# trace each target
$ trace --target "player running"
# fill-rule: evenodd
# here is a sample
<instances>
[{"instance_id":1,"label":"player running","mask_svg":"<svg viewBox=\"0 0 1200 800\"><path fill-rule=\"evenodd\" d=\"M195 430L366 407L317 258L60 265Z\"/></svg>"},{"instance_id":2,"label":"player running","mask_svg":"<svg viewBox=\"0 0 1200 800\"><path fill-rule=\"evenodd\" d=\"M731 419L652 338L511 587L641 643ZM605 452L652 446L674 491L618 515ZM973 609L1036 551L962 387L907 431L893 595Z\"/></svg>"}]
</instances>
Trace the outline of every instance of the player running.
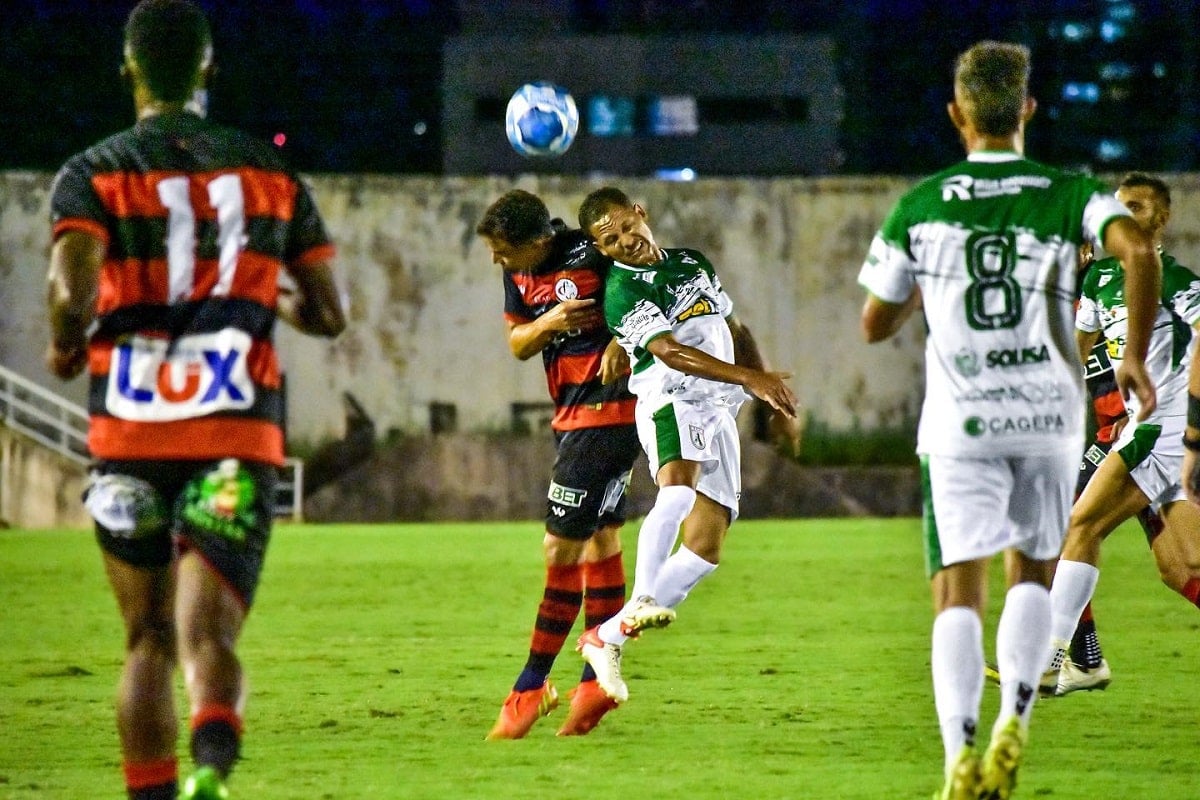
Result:
<instances>
[{"instance_id":1,"label":"player running","mask_svg":"<svg viewBox=\"0 0 1200 800\"><path fill-rule=\"evenodd\" d=\"M1200 508L1186 501L1181 475L1187 407L1187 353L1195 345L1193 332L1200 323L1200 278L1163 252L1162 297L1151 340L1147 365L1157 387L1158 407L1144 420L1125 426L1072 509L1068 533L1051 591L1053 618L1051 634L1054 650L1048 674L1059 673L1057 694L1065 694L1075 677L1075 667L1066 668L1070 637L1096 587L1101 543L1118 525L1148 507L1161 518L1161 524L1146 531L1163 582L1194 605L1200 605ZM1126 344L1125 273L1115 258L1099 260L1084 278L1076 323L1081 352L1088 352L1101 338L1113 363L1120 364ZM1170 192L1164 181L1142 173L1132 173L1123 179L1116 194L1161 251L1161 237L1170 215ZM1103 679L1106 663L1096 673Z\"/></svg>"},{"instance_id":2,"label":"player running","mask_svg":"<svg viewBox=\"0 0 1200 800\"><path fill-rule=\"evenodd\" d=\"M1083 383L1072 325L1078 248L1085 239L1099 241L1125 265L1128 312L1127 358L1116 373L1122 391L1137 391L1143 416L1154 409L1154 389L1143 365L1158 294L1160 266L1152 241L1099 180L1045 166L1024 158L1024 130L1037 105L1028 92L1029 50L1017 44L984 41L957 58L949 115L967 151L967 159L919 183L898 201L874 239L858 280L868 293L861 317L866 341L880 342L894 335L917 308L923 308L926 324L926 388L916 445L925 479L925 546L935 610L931 658L935 702L945 753L941 800L1007 800L1014 789L1039 680L1049 657L1050 581L1062 543L1084 431ZM1007 591L997 631L996 651L1001 679L1000 708L982 761L975 746L984 674L981 618L990 560L1003 550L1010 550Z\"/></svg>"}]
</instances>

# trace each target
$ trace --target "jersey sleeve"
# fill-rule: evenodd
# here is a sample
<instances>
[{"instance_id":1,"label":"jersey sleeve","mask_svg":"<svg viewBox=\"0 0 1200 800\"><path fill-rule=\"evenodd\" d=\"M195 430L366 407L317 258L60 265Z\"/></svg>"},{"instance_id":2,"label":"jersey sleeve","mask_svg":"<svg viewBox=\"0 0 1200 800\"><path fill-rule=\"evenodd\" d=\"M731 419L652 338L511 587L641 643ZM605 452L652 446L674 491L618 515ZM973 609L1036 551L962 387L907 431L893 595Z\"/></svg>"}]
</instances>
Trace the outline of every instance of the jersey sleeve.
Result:
<instances>
[{"instance_id":1,"label":"jersey sleeve","mask_svg":"<svg viewBox=\"0 0 1200 800\"><path fill-rule=\"evenodd\" d=\"M671 323L661 308L647 295L637 291L637 286L646 284L639 281L610 277L604 301L605 318L611 332L617 337L624 348L631 353L634 348L644 349L651 339L671 331Z\"/></svg>"},{"instance_id":2,"label":"jersey sleeve","mask_svg":"<svg viewBox=\"0 0 1200 800\"><path fill-rule=\"evenodd\" d=\"M302 268L309 264L331 260L335 254L335 249L307 185L302 180L296 179L296 196L284 256L289 268Z\"/></svg>"},{"instance_id":3,"label":"jersey sleeve","mask_svg":"<svg viewBox=\"0 0 1200 800\"><path fill-rule=\"evenodd\" d=\"M1194 326L1200 319L1200 278L1185 267L1172 264L1172 269L1164 271L1164 295L1173 311L1190 326Z\"/></svg>"},{"instance_id":4,"label":"jersey sleeve","mask_svg":"<svg viewBox=\"0 0 1200 800\"><path fill-rule=\"evenodd\" d=\"M1092 277L1094 268L1085 275L1075 315L1075 326L1078 330L1089 333L1093 333L1101 330L1100 309L1095 296L1096 284Z\"/></svg>"},{"instance_id":5,"label":"jersey sleeve","mask_svg":"<svg viewBox=\"0 0 1200 800\"><path fill-rule=\"evenodd\" d=\"M910 249L909 235L901 204L895 207L873 239L866 258L859 272L858 283L868 292L883 301L898 304L908 300L915 288L916 264Z\"/></svg>"},{"instance_id":6,"label":"jersey sleeve","mask_svg":"<svg viewBox=\"0 0 1200 800\"><path fill-rule=\"evenodd\" d=\"M524 324L533 320L535 316L527 304L516 283L508 273L502 272L502 279L504 297L503 314L506 321L515 324Z\"/></svg>"},{"instance_id":7,"label":"jersey sleeve","mask_svg":"<svg viewBox=\"0 0 1200 800\"><path fill-rule=\"evenodd\" d=\"M1102 245L1105 228L1114 219L1118 217L1128 217L1132 215L1123 204L1098 181L1089 180L1091 191L1085 203L1082 222L1084 234L1092 241Z\"/></svg>"},{"instance_id":8,"label":"jersey sleeve","mask_svg":"<svg viewBox=\"0 0 1200 800\"><path fill-rule=\"evenodd\" d=\"M65 232L72 230L80 231L96 237L107 245L109 240L108 215L91 180L92 171L83 157L77 156L68 161L57 173L51 186L51 224L52 238L56 239Z\"/></svg>"}]
</instances>

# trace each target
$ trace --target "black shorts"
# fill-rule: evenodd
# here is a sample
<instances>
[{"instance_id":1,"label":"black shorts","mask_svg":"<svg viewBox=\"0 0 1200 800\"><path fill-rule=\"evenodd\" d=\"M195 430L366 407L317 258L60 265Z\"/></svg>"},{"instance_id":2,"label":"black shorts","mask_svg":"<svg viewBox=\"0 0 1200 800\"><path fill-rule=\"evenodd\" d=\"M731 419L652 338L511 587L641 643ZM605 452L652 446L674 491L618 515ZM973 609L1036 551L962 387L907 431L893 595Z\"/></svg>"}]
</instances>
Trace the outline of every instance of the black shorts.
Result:
<instances>
[{"instance_id":1,"label":"black shorts","mask_svg":"<svg viewBox=\"0 0 1200 800\"><path fill-rule=\"evenodd\" d=\"M1112 442L1106 442L1094 441L1087 447L1081 460L1074 498L1078 498L1112 447Z\"/></svg>"},{"instance_id":2,"label":"black shorts","mask_svg":"<svg viewBox=\"0 0 1200 800\"><path fill-rule=\"evenodd\" d=\"M115 533L97 522L95 526L97 540L103 550L118 559L134 566L149 569L166 567L183 550L196 549L249 608L262 570L273 519L277 471L274 465L239 460L236 479L227 483L236 495L226 507L218 472L220 461L140 461L101 461L93 464L93 472L103 475L126 475L145 481L157 492L165 512L159 524L134 536L128 533Z\"/></svg>"},{"instance_id":3,"label":"black shorts","mask_svg":"<svg viewBox=\"0 0 1200 800\"><path fill-rule=\"evenodd\" d=\"M565 539L586 540L600 527L625 522L626 493L634 462L641 451L635 424L556 432L557 451L547 498L546 528L550 532Z\"/></svg>"}]
</instances>

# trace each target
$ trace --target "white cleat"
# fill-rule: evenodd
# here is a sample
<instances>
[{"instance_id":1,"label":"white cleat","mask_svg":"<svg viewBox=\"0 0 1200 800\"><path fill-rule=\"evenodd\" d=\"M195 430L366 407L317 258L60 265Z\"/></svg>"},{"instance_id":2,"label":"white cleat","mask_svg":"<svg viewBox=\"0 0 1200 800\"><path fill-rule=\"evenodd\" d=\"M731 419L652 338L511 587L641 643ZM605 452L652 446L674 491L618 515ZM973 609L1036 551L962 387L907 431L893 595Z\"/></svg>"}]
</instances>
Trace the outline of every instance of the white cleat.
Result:
<instances>
[{"instance_id":1,"label":"white cleat","mask_svg":"<svg viewBox=\"0 0 1200 800\"><path fill-rule=\"evenodd\" d=\"M577 650L588 663L596 674L597 684L604 694L617 703L625 702L628 698L628 688L621 675L621 663L622 649L621 645L606 643L600 639L597 626L584 632L577 642Z\"/></svg>"},{"instance_id":2,"label":"white cleat","mask_svg":"<svg viewBox=\"0 0 1200 800\"><path fill-rule=\"evenodd\" d=\"M1061 696L1077 691L1104 690L1111 682L1112 677L1110 668L1106 660L1102 658L1099 665L1091 669L1079 666L1068 658L1062 664L1054 694Z\"/></svg>"},{"instance_id":3,"label":"white cleat","mask_svg":"<svg viewBox=\"0 0 1200 800\"><path fill-rule=\"evenodd\" d=\"M635 600L635 605L620 619L620 629L622 634L628 637L635 638L643 630L666 627L676 619L676 612L670 608L658 605L654 598L647 595L642 595Z\"/></svg>"}]
</instances>

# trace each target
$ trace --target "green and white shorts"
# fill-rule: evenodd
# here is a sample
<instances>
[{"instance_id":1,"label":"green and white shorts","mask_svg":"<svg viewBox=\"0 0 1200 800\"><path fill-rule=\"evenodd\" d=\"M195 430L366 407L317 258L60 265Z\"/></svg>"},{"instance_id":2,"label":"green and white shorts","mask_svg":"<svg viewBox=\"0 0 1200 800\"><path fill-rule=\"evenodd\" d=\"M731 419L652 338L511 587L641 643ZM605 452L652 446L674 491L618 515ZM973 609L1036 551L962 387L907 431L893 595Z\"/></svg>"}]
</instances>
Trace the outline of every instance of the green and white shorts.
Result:
<instances>
[{"instance_id":1,"label":"green and white shorts","mask_svg":"<svg viewBox=\"0 0 1200 800\"><path fill-rule=\"evenodd\" d=\"M922 454L921 459L924 508L923 521L927 570L930 577L945 566L993 556L1009 548L1016 548L1032 559L1043 560L1053 559L1060 553L1069 520L1079 456L1074 448L1064 448L1063 452L1051 455L980 458L967 458Z\"/></svg>"},{"instance_id":2,"label":"green and white shorts","mask_svg":"<svg viewBox=\"0 0 1200 800\"><path fill-rule=\"evenodd\" d=\"M1182 439L1186 422L1186 415L1161 416L1153 415L1151 423L1128 424L1112 447L1112 452L1118 453L1133 480L1149 500L1151 508L1156 513L1165 505L1185 499L1181 478L1184 451Z\"/></svg>"},{"instance_id":3,"label":"green and white shorts","mask_svg":"<svg viewBox=\"0 0 1200 800\"><path fill-rule=\"evenodd\" d=\"M635 417L640 441L647 456L651 477L657 482L657 474L662 466L677 459L701 463L701 475L696 490L730 510L732 522L738 515L741 490L740 459L740 442L736 421L736 407L704 405L675 401L650 412L640 402L636 408Z\"/></svg>"}]
</instances>

